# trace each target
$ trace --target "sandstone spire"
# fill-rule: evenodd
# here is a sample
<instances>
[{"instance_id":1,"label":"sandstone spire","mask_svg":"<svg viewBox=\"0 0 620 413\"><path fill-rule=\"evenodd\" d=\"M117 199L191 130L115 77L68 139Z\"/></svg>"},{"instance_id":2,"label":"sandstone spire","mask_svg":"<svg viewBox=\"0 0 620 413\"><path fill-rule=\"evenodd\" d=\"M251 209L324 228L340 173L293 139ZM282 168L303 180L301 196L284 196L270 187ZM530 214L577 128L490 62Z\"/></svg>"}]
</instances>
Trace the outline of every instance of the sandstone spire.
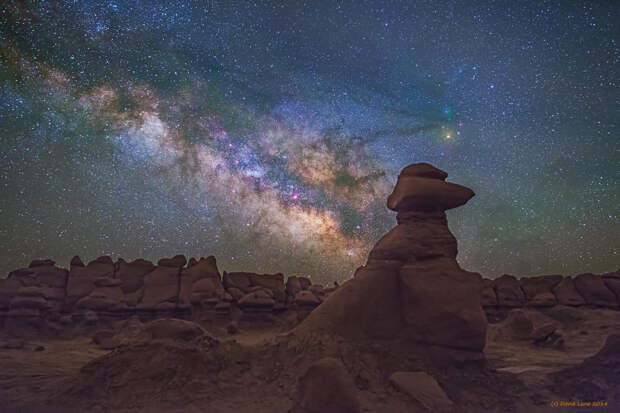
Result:
<instances>
[{"instance_id":1,"label":"sandstone spire","mask_svg":"<svg viewBox=\"0 0 620 413\"><path fill-rule=\"evenodd\" d=\"M298 327L298 331L322 332L360 339L395 339L418 344L446 347L480 353L485 346L487 321L480 304L479 287L479 275L462 270L456 261L457 244L447 225L445 210L463 205L475 195L469 188L444 181L448 174L425 162L406 166L399 176L395 189L388 199L387 207L398 212L398 225L385 235L370 252L367 264L356 271L354 278L339 288Z\"/></svg>"}]
</instances>

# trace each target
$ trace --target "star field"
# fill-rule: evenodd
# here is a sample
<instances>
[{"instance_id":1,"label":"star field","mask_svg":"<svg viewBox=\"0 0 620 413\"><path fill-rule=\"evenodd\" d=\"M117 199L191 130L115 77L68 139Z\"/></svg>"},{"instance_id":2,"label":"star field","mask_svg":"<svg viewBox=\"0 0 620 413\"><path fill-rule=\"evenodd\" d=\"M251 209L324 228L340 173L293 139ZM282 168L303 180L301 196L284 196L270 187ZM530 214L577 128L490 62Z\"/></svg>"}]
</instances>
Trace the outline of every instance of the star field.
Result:
<instances>
[{"instance_id":1,"label":"star field","mask_svg":"<svg viewBox=\"0 0 620 413\"><path fill-rule=\"evenodd\" d=\"M618 8L607 2L414 1L296 2L144 2L110 1L5 2L0 9L0 268L4 274L37 258L51 258L65 266L75 253L87 261L100 256L155 259L180 253L190 256L216 255L220 269L307 275L320 282L347 279L364 260L373 244L397 222L384 205L401 168L413 162L429 162L450 173L448 180L471 187L477 194L466 206L448 212L449 225L459 241L459 263L465 268L492 277L505 273L524 275L613 271L620 267L620 144L618 124Z\"/></svg>"}]
</instances>

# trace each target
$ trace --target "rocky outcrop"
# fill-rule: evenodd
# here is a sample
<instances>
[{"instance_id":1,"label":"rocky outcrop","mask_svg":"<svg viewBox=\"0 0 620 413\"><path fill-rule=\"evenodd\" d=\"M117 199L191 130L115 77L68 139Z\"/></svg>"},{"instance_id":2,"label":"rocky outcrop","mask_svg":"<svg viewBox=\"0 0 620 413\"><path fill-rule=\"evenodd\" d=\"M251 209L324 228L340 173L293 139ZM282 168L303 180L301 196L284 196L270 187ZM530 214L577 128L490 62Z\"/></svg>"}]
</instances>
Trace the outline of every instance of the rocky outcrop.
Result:
<instances>
[{"instance_id":1,"label":"rocky outcrop","mask_svg":"<svg viewBox=\"0 0 620 413\"><path fill-rule=\"evenodd\" d=\"M184 308L188 308L194 305L214 305L224 298L225 292L219 271L217 267L215 256L210 256L206 258L202 258L181 271L180 277L179 306Z\"/></svg>"},{"instance_id":2,"label":"rocky outcrop","mask_svg":"<svg viewBox=\"0 0 620 413\"><path fill-rule=\"evenodd\" d=\"M584 299L587 304L603 306L614 307L618 305L615 294L606 285L602 277L589 273L587 274L581 274L575 277L574 283L577 290Z\"/></svg>"},{"instance_id":3,"label":"rocky outcrop","mask_svg":"<svg viewBox=\"0 0 620 413\"><path fill-rule=\"evenodd\" d=\"M0 286L0 303L0 307L6 307L6 303L13 314L24 314L28 313L35 315L42 311L60 311L65 301L67 278L67 270L56 267L53 260L35 260L25 269L16 270L9 274L8 278ZM7 296L12 293L12 297Z\"/></svg>"},{"instance_id":4,"label":"rocky outcrop","mask_svg":"<svg viewBox=\"0 0 620 413\"><path fill-rule=\"evenodd\" d=\"M107 256L103 256L92 261L85 266L72 265L69 273L64 306L65 311L73 309L77 302L89 296L96 289L95 281L105 277L110 278L114 277L115 266L111 258ZM99 301L97 293L92 299L94 301ZM90 301L86 300L87 304Z\"/></svg>"},{"instance_id":5,"label":"rocky outcrop","mask_svg":"<svg viewBox=\"0 0 620 413\"><path fill-rule=\"evenodd\" d=\"M14 271L5 279L0 279L0 328L4 318L12 328L27 321L37 329L43 329L47 323L57 330L70 327L77 319L89 324L96 324L101 317L129 318L134 315L142 315L152 318L179 316L191 318L205 312L211 312L214 316L232 318L231 311L241 309L243 314L273 312L278 313L287 309L303 313L301 318L318 306L334 289L311 284L309 278L297 276L291 277L285 286L283 274L259 274L246 272L226 273L222 279L214 256L186 261L184 256L178 255L173 257L159 260L157 266L143 258L128 262L121 258L116 263L108 256L99 257L85 265L77 255L71 261L69 272L56 266L52 260L35 260L26 268Z\"/></svg>"},{"instance_id":6,"label":"rocky outcrop","mask_svg":"<svg viewBox=\"0 0 620 413\"><path fill-rule=\"evenodd\" d=\"M497 297L498 305L509 307L520 307L524 305L525 301L525 295L517 279L511 275L505 274L494 281L494 287Z\"/></svg>"},{"instance_id":7,"label":"rocky outcrop","mask_svg":"<svg viewBox=\"0 0 620 413\"><path fill-rule=\"evenodd\" d=\"M531 307L576 306L586 305L616 309L620 307L620 272L612 272L601 275L587 274L581 274L573 278L560 275L548 275L518 278L506 274L494 280L483 279L480 291L481 301L487 312L499 308Z\"/></svg>"},{"instance_id":8,"label":"rocky outcrop","mask_svg":"<svg viewBox=\"0 0 620 413\"><path fill-rule=\"evenodd\" d=\"M563 305L572 306L577 306L584 305L585 301L581 295L578 292L575 286L573 278L567 277L562 280L552 291L556 298L559 304Z\"/></svg>"},{"instance_id":9,"label":"rocky outcrop","mask_svg":"<svg viewBox=\"0 0 620 413\"><path fill-rule=\"evenodd\" d=\"M475 194L470 189L454 184L445 182L446 173L428 164L414 164L404 169L399 176L395 189L388 199L388 208L397 212L398 225L379 241L370 253L366 265L358 269L353 278L335 291L296 328L295 333L299 335L329 334L355 340L389 339L417 345L427 345L462 350L472 353L473 358L480 354L485 345L487 322L480 303L481 279L479 275L462 270L456 261L457 249L456 242L447 225L445 210L465 204Z\"/></svg>"}]
</instances>

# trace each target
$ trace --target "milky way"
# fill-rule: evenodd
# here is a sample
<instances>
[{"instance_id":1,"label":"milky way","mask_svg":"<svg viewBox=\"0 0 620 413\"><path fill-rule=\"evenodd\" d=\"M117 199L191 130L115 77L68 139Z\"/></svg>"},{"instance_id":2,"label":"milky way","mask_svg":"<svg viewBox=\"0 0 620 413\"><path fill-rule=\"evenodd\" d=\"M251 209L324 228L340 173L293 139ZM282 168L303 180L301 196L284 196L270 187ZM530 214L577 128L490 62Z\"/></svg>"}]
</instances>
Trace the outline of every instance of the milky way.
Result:
<instances>
[{"instance_id":1,"label":"milky way","mask_svg":"<svg viewBox=\"0 0 620 413\"><path fill-rule=\"evenodd\" d=\"M215 255L222 269L309 275L319 282L347 279L365 259L370 248L396 221L384 205L401 167L425 160L449 172L449 180L471 187L478 194L465 206L449 213L450 226L459 240L461 266L493 277L505 272L523 275L612 271L620 267L620 167L617 94L618 82L617 8L610 5L522 2L393 2L305 2L209 2L199 6L192 2L58 2L43 3L11 2L1 8L0 180L0 268L5 273L36 258L52 258L64 265L76 253L88 260L101 256L155 259L180 253L192 256Z\"/></svg>"}]
</instances>

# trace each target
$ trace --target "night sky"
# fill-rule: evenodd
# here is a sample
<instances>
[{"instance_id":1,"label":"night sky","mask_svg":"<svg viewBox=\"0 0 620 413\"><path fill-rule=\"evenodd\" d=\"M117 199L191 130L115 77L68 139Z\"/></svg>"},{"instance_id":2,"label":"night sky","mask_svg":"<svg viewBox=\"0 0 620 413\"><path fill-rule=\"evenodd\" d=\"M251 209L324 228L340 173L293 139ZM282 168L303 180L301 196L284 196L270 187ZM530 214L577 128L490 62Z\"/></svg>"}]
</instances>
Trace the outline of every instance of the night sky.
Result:
<instances>
[{"instance_id":1,"label":"night sky","mask_svg":"<svg viewBox=\"0 0 620 413\"><path fill-rule=\"evenodd\" d=\"M619 8L610 1L361 1L179 2L177 1L4 1L0 11L0 273L5 274L38 258L51 258L65 266L76 253L86 261L101 256L156 259L180 253L189 256L216 255L220 269L310 275L318 283L349 278L355 267L363 264L372 245L397 222L385 205L401 168L413 162L429 162L450 173L448 180L471 187L478 194L466 205L448 213L449 225L459 241L459 263L490 278L506 273L525 275L614 271L620 267L620 251Z\"/></svg>"}]
</instances>

